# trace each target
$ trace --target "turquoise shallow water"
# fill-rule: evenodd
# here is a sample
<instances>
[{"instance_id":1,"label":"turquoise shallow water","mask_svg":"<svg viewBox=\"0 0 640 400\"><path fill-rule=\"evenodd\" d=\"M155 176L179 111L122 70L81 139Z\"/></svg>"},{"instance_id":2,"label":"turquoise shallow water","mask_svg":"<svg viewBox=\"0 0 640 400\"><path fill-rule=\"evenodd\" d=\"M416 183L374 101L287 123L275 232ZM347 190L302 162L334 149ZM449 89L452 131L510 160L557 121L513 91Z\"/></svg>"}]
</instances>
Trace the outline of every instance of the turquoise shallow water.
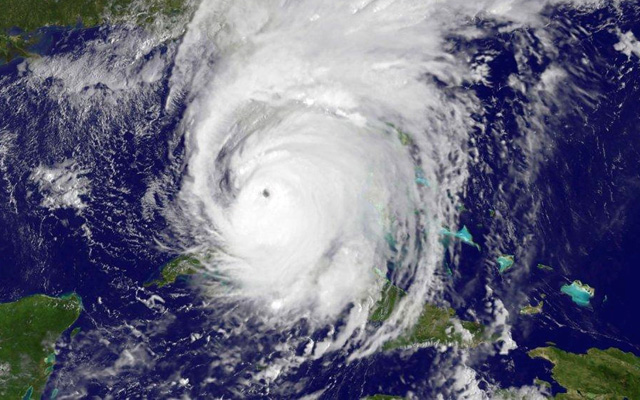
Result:
<instances>
[{"instance_id":1,"label":"turquoise shallow water","mask_svg":"<svg viewBox=\"0 0 640 400\"><path fill-rule=\"evenodd\" d=\"M593 296L590 292L579 283L574 281L571 285L563 285L561 288L561 292L571 296L573 302L579 305L584 307L590 305L590 300Z\"/></svg>"},{"instance_id":2,"label":"turquoise shallow water","mask_svg":"<svg viewBox=\"0 0 640 400\"><path fill-rule=\"evenodd\" d=\"M502 273L513 266L514 262L514 256L512 255L503 255L497 258L497 262L499 265L499 272Z\"/></svg>"},{"instance_id":3,"label":"turquoise shallow water","mask_svg":"<svg viewBox=\"0 0 640 400\"><path fill-rule=\"evenodd\" d=\"M473 237L466 226L464 226L457 232L453 232L446 228L441 228L440 233L442 236L449 237L453 237L459 239L464 243L480 249L479 245L473 241Z\"/></svg>"}]
</instances>

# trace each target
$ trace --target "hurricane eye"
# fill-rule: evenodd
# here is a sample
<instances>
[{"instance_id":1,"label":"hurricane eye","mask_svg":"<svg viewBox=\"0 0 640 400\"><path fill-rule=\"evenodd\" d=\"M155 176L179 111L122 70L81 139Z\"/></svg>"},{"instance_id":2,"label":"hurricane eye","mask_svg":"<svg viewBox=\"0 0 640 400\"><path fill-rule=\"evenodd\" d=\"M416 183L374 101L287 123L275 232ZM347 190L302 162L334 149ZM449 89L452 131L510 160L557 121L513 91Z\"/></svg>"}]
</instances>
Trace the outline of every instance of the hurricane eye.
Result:
<instances>
[{"instance_id":1,"label":"hurricane eye","mask_svg":"<svg viewBox=\"0 0 640 400\"><path fill-rule=\"evenodd\" d=\"M270 192L266 187L262 192L262 196L266 198L270 197Z\"/></svg>"}]
</instances>

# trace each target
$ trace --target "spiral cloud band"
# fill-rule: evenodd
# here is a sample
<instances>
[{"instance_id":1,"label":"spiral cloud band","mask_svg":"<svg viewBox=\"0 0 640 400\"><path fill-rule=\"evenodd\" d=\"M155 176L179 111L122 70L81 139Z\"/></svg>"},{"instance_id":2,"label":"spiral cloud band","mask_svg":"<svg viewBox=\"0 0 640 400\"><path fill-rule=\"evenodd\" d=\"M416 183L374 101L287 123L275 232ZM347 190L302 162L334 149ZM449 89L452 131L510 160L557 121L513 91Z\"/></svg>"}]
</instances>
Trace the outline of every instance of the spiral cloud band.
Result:
<instances>
[{"instance_id":1,"label":"spiral cloud band","mask_svg":"<svg viewBox=\"0 0 640 400\"><path fill-rule=\"evenodd\" d=\"M402 321L408 325L415 318L430 287L434 285L433 272L438 256L436 228L454 212L447 194L458 193L466 176L464 146L470 126L471 101L464 92L443 88L442 82L458 85L466 72L444 49L440 14L452 12L427 1L241 1L227 2L203 2L186 34L172 79L174 93L193 93L185 126L188 150L187 175L180 193L180 232L195 239L192 245L200 251L214 251L207 268L229 284L232 293L267 306L270 311L287 315L293 312L323 320L349 310L354 326L365 320L386 279L390 278L408 289Z\"/></svg>"}]
</instances>

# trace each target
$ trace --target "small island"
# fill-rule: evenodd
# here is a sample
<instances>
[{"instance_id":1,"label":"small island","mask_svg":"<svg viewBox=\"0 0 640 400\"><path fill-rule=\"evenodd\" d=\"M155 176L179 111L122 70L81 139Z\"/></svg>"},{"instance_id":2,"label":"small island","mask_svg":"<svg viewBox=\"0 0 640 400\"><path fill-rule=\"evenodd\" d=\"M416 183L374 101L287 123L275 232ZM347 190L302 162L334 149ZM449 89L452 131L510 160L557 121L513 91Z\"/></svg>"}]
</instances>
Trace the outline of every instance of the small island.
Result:
<instances>
[{"instance_id":1,"label":"small island","mask_svg":"<svg viewBox=\"0 0 640 400\"><path fill-rule=\"evenodd\" d=\"M537 268L541 270L548 271L554 271L554 268L548 265L543 264L539 263L538 265L537 263Z\"/></svg>"},{"instance_id":2,"label":"small island","mask_svg":"<svg viewBox=\"0 0 640 400\"><path fill-rule=\"evenodd\" d=\"M47 380L53 369L55 362L54 345L61 335L77 320L82 310L82 303L80 297L74 293L59 298L42 295L36 295L23 298L15 302L0 304L0 399L23 399L40 398Z\"/></svg>"},{"instance_id":3,"label":"small island","mask_svg":"<svg viewBox=\"0 0 640 400\"><path fill-rule=\"evenodd\" d=\"M540 301L536 306L530 305L525 306L520 309L520 314L523 315L531 315L538 314L542 312L543 305L544 301Z\"/></svg>"}]
</instances>

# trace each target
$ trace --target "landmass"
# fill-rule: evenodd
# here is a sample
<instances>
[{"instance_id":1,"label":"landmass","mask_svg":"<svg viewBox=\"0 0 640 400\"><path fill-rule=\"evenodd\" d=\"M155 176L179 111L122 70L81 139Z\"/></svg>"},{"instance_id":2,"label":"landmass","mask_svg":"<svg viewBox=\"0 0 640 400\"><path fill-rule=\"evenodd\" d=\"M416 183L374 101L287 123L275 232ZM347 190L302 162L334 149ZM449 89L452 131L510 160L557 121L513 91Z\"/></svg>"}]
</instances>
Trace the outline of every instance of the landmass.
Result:
<instances>
[{"instance_id":1,"label":"landmass","mask_svg":"<svg viewBox=\"0 0 640 400\"><path fill-rule=\"evenodd\" d=\"M55 362L54 344L59 338L78 318L82 309L81 298L74 293L60 298L38 295L27 297L11 303L0 304L0 399L23 399L40 398L47 380L53 369Z\"/></svg>"},{"instance_id":2,"label":"landmass","mask_svg":"<svg viewBox=\"0 0 640 400\"><path fill-rule=\"evenodd\" d=\"M537 378L536 379L535 377L534 382L535 385L547 388L551 388L551 384L548 382L544 380Z\"/></svg>"},{"instance_id":3,"label":"landmass","mask_svg":"<svg viewBox=\"0 0 640 400\"><path fill-rule=\"evenodd\" d=\"M425 304L422 312L416 324L408 333L388 342L383 345L383 350L390 350L400 348L405 348L422 345L437 345L473 347L484 341L484 326L476 322L463 320L459 319L456 315L455 311L451 308L438 307L428 303Z\"/></svg>"},{"instance_id":4,"label":"landmass","mask_svg":"<svg viewBox=\"0 0 640 400\"><path fill-rule=\"evenodd\" d=\"M81 328L80 327L76 327L71 331L70 336L70 338L74 338L81 330Z\"/></svg>"},{"instance_id":5,"label":"landmass","mask_svg":"<svg viewBox=\"0 0 640 400\"><path fill-rule=\"evenodd\" d=\"M202 270L203 266L201 262L197 257L190 255L182 255L173 259L163 266L161 268L160 274L161 274L160 278L147 282L143 285L146 287L153 286L162 287L174 283L179 278L195 274Z\"/></svg>"},{"instance_id":6,"label":"landmass","mask_svg":"<svg viewBox=\"0 0 640 400\"><path fill-rule=\"evenodd\" d=\"M381 298L377 303L369 317L369 320L375 322L382 322L389 318L393 311L399 299L400 299L406 294L403 290L387 281L382 290L382 294Z\"/></svg>"},{"instance_id":7,"label":"landmass","mask_svg":"<svg viewBox=\"0 0 640 400\"><path fill-rule=\"evenodd\" d=\"M30 53L26 49L36 43L31 39L18 35L14 35L4 34L0 32L0 65L3 60L8 61L18 57L29 57Z\"/></svg>"},{"instance_id":8,"label":"landmass","mask_svg":"<svg viewBox=\"0 0 640 400\"><path fill-rule=\"evenodd\" d=\"M394 130L398 137L402 145L406 146L410 146L413 145L413 141L410 135L406 132L401 129L394 124L386 121L386 125Z\"/></svg>"},{"instance_id":9,"label":"landmass","mask_svg":"<svg viewBox=\"0 0 640 400\"><path fill-rule=\"evenodd\" d=\"M541 263L537 264L537 268L542 270L549 271L553 271L554 269L553 267L543 264L539 264Z\"/></svg>"},{"instance_id":10,"label":"landmass","mask_svg":"<svg viewBox=\"0 0 640 400\"><path fill-rule=\"evenodd\" d=\"M579 280L575 280L569 285L563 285L561 288L561 292L570 296L573 302L583 307L589 306L590 302L590 299L594 297L595 293L595 289L588 285L583 283Z\"/></svg>"},{"instance_id":11,"label":"landmass","mask_svg":"<svg viewBox=\"0 0 640 400\"><path fill-rule=\"evenodd\" d=\"M513 387L508 388L503 388L495 390L491 395L491 400L532 400L532 395L530 392L523 392L517 388ZM533 398L538 399L541 397L534 397Z\"/></svg>"},{"instance_id":12,"label":"landmass","mask_svg":"<svg viewBox=\"0 0 640 400\"><path fill-rule=\"evenodd\" d=\"M135 18L136 22L141 25L150 22L160 13L167 15L172 15L184 12L186 7L186 0L147 0L143 1L125 0L61 0L53 1L31 0L0 0L0 60L9 61L16 57L27 57L33 55L27 50L39 40L36 33L37 29L48 26L74 27L81 26L86 28L97 26L108 20L117 21L127 16Z\"/></svg>"},{"instance_id":13,"label":"landmass","mask_svg":"<svg viewBox=\"0 0 640 400\"><path fill-rule=\"evenodd\" d=\"M525 315L531 315L538 314L542 312L543 305L543 301L540 301L536 306L530 305L525 306L520 309L520 314Z\"/></svg>"},{"instance_id":14,"label":"landmass","mask_svg":"<svg viewBox=\"0 0 640 400\"><path fill-rule=\"evenodd\" d=\"M557 394L555 398L559 400L588 399L640 399L640 358L631 353L627 353L615 348L611 348L604 350L593 348L589 349L586 354L576 354L563 351L555 347L542 347L529 351L529 356L533 358L542 358L553 363L552 376L555 381L567 390L567 392Z\"/></svg>"},{"instance_id":15,"label":"landmass","mask_svg":"<svg viewBox=\"0 0 640 400\"><path fill-rule=\"evenodd\" d=\"M427 303L418 319L417 323L408 333L386 343L382 349L387 350L422 345L456 345L472 347L484 341L484 325L475 322L462 320L456 316L455 311L451 308L440 307ZM404 291L390 282L386 282L384 286L381 299L377 302L370 315L369 320L373 322L382 322L389 318L399 300L405 295Z\"/></svg>"},{"instance_id":16,"label":"landmass","mask_svg":"<svg viewBox=\"0 0 640 400\"><path fill-rule=\"evenodd\" d=\"M497 262L499 266L499 273L502 273L509 269L513 266L515 260L513 255L502 255L497 258Z\"/></svg>"},{"instance_id":17,"label":"landmass","mask_svg":"<svg viewBox=\"0 0 640 400\"><path fill-rule=\"evenodd\" d=\"M386 121L386 125L392 129L396 134L401 144L409 147L414 145L413 139L410 134L404 131L392 123ZM426 177L422 168L416 166L415 171L415 181L418 186L431 187L430 183Z\"/></svg>"}]
</instances>

